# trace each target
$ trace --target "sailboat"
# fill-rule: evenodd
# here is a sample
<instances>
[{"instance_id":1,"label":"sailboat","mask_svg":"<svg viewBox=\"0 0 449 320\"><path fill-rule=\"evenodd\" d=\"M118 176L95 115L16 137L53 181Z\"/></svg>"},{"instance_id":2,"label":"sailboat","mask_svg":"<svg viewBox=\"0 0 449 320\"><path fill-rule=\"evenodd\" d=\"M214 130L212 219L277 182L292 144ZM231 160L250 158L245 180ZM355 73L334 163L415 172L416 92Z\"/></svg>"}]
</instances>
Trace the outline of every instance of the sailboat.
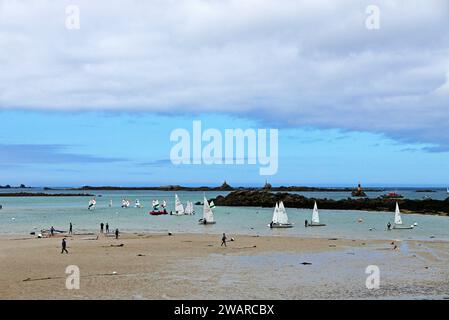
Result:
<instances>
[{"instance_id":1,"label":"sailboat","mask_svg":"<svg viewBox=\"0 0 449 320\"><path fill-rule=\"evenodd\" d=\"M195 215L195 210L194 205L192 201L190 201L190 211L192 215Z\"/></svg>"},{"instance_id":2,"label":"sailboat","mask_svg":"<svg viewBox=\"0 0 449 320\"><path fill-rule=\"evenodd\" d=\"M313 210L312 214L312 218L311 223L310 223L307 225L313 227L316 226L325 226L325 224L320 223L319 214L316 201L315 201Z\"/></svg>"},{"instance_id":3,"label":"sailboat","mask_svg":"<svg viewBox=\"0 0 449 320\"><path fill-rule=\"evenodd\" d=\"M89 201L88 210L92 210L95 209L96 203L96 199L94 199L96 198L92 199Z\"/></svg>"},{"instance_id":4,"label":"sailboat","mask_svg":"<svg viewBox=\"0 0 449 320\"><path fill-rule=\"evenodd\" d=\"M193 215L195 213L194 210L193 206L193 202L189 201L187 201L187 202L184 213L186 215Z\"/></svg>"},{"instance_id":5,"label":"sailboat","mask_svg":"<svg viewBox=\"0 0 449 320\"><path fill-rule=\"evenodd\" d=\"M207 197L204 197L203 214L203 218L199 220L199 224L205 224L203 225L211 224L215 224L214 217L212 210L206 198Z\"/></svg>"},{"instance_id":6,"label":"sailboat","mask_svg":"<svg viewBox=\"0 0 449 320\"><path fill-rule=\"evenodd\" d=\"M135 204L135 208L142 208L143 207L138 199L136 199Z\"/></svg>"},{"instance_id":7,"label":"sailboat","mask_svg":"<svg viewBox=\"0 0 449 320\"><path fill-rule=\"evenodd\" d=\"M273 214L272 222L269 224L270 228L291 228L293 225L289 223L287 214L286 210L282 201L278 204L277 201L275 207Z\"/></svg>"},{"instance_id":8,"label":"sailboat","mask_svg":"<svg viewBox=\"0 0 449 320\"><path fill-rule=\"evenodd\" d=\"M396 202L395 216L394 221L393 229L413 229L414 227L414 225L412 225L408 227L403 225L403 224L402 220L398 203Z\"/></svg>"},{"instance_id":9,"label":"sailboat","mask_svg":"<svg viewBox=\"0 0 449 320\"><path fill-rule=\"evenodd\" d=\"M123 208L127 208L131 205L130 204L129 200L125 199L124 200L123 198L121 207Z\"/></svg>"},{"instance_id":10,"label":"sailboat","mask_svg":"<svg viewBox=\"0 0 449 320\"><path fill-rule=\"evenodd\" d=\"M171 214L179 216L186 214L185 213L184 207L179 198L177 194L175 194L175 211Z\"/></svg>"},{"instance_id":11,"label":"sailboat","mask_svg":"<svg viewBox=\"0 0 449 320\"><path fill-rule=\"evenodd\" d=\"M163 215L167 214L167 211L166 211L164 206L165 202L164 203L162 206L163 207L163 211L160 211L159 208L160 205L158 200L153 200L152 203L153 210L148 213L151 215Z\"/></svg>"}]
</instances>

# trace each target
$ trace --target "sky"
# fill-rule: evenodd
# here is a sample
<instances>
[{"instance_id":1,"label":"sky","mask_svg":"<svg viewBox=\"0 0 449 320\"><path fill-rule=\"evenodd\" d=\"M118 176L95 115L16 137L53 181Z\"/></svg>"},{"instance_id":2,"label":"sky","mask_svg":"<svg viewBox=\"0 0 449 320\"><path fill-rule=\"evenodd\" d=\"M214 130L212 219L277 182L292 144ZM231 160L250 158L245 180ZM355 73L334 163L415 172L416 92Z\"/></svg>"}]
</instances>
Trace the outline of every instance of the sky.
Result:
<instances>
[{"instance_id":1,"label":"sky","mask_svg":"<svg viewBox=\"0 0 449 320\"><path fill-rule=\"evenodd\" d=\"M266 178L274 185L352 186L359 182L374 186L445 186L449 184L449 53L449 3L443 0L373 1L227 0L129 1L126 6L119 0L100 1L0 0L0 184L24 184L38 186L121 185L125 186L173 184L192 185L218 185L225 179L232 185L263 185ZM192 130L193 120L201 120L204 128L279 129L279 165L276 175L261 177L258 165L173 165L170 160L170 133L177 128ZM379 10L379 30L366 28L367 6L375 4ZM79 28L66 27L75 12L68 5L75 5L79 13Z\"/></svg>"}]
</instances>

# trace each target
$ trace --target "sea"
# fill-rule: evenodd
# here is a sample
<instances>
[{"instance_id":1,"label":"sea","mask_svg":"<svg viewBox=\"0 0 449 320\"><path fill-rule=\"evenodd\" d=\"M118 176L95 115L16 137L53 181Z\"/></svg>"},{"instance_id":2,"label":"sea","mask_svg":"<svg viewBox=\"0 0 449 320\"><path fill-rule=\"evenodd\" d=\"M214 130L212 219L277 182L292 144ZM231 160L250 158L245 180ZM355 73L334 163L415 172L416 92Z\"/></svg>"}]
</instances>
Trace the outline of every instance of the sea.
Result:
<instances>
[{"instance_id":1,"label":"sea","mask_svg":"<svg viewBox=\"0 0 449 320\"><path fill-rule=\"evenodd\" d=\"M341 210L319 210L321 222L327 225L323 227L304 227L304 220L311 220L312 208L304 209L286 208L290 222L295 225L291 229L271 229L267 226L271 220L274 208L248 207L235 207L217 206L214 210L216 225L201 225L197 222L202 216L203 205L195 205L196 215L174 216L169 215L149 216L152 200L167 201L167 212L174 210L175 192L184 204L188 201L203 203L203 195L210 199L220 195L225 196L229 192L175 191L157 191L137 190L127 191L96 190L85 192L96 195L97 204L94 210L88 210L88 204L92 197L0 197L0 235L28 235L32 232L38 233L43 229L49 229L52 225L56 230L67 231L71 221L74 233L99 233L100 223L109 224L111 230L118 228L120 232L131 233L169 233L220 234L224 232L230 236L238 235L318 237L358 239L379 239L449 241L449 217L417 214L403 214L402 219L405 225L417 224L413 230L387 230L386 225L394 220L394 212L384 212ZM367 192L368 197L376 197L391 191L395 191L410 199L422 199L426 197L443 200L448 197L446 189L437 189L433 192L416 192L415 188L387 190L382 192ZM350 192L293 192L318 199L342 199L350 197ZM63 190L44 190L39 187L29 189L0 189L0 193L17 192L81 193L85 191ZM121 201L124 197L132 202L129 208L121 208ZM134 204L137 198L144 208L135 208ZM112 199L112 207L108 206Z\"/></svg>"}]
</instances>

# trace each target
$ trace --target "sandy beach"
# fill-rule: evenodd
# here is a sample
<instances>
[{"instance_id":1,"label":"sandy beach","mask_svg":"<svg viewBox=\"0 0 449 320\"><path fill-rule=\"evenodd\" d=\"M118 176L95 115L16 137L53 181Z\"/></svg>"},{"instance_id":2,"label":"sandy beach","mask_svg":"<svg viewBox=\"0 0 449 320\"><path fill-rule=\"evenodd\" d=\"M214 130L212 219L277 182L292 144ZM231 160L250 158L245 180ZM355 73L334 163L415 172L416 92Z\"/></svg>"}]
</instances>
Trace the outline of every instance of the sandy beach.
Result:
<instances>
[{"instance_id":1,"label":"sandy beach","mask_svg":"<svg viewBox=\"0 0 449 320\"><path fill-rule=\"evenodd\" d=\"M229 241L227 247L220 247L220 235L198 234L123 234L117 241L113 236L98 235L76 235L68 237L68 254L61 254L61 236L40 239L30 236L0 236L0 299L264 299L312 299L433 298L440 299L449 298L449 243L441 241L397 241L392 244L392 240L356 240L329 238L302 238L298 237L230 235L236 241ZM380 288L376 290L367 290L365 283L367 276L365 270L368 265L377 265L380 270ZM66 288L66 268L71 264L80 268L80 289L70 290Z\"/></svg>"}]
</instances>

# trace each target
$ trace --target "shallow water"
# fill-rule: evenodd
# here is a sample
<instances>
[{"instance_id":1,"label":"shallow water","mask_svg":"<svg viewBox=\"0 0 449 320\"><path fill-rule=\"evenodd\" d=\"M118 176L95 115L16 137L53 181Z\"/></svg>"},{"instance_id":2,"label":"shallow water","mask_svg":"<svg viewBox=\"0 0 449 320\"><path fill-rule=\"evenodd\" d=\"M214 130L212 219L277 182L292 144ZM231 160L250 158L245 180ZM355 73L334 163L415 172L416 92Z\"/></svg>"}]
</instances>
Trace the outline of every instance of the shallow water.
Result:
<instances>
[{"instance_id":1,"label":"shallow water","mask_svg":"<svg viewBox=\"0 0 449 320\"><path fill-rule=\"evenodd\" d=\"M276 252L251 255L216 254L204 259L183 262L187 270L195 270L194 274L190 272L182 281L202 284L211 288L198 293L194 298L223 298L240 299L244 298L257 299L338 299L420 299L425 298L442 299L447 297L448 284L447 258L433 263L431 268L427 268L429 262L417 259L415 254L420 251L399 251L373 246L375 247L337 249L333 251L314 253L298 253ZM369 274L367 266L378 266L380 281L380 288L373 290L367 289L366 282ZM210 279L204 279L204 275L209 275ZM211 278L216 281L211 284ZM310 263L305 266L303 262Z\"/></svg>"},{"instance_id":2,"label":"shallow water","mask_svg":"<svg viewBox=\"0 0 449 320\"><path fill-rule=\"evenodd\" d=\"M311 209L299 209L287 208L290 221L295 224L292 229L271 230L266 226L271 220L273 209L269 208L243 207L217 207L214 211L217 224L208 226L199 225L197 221L202 216L202 205L195 206L196 216L150 216L148 213L152 199L167 200L168 211L173 210L175 192L159 191L90 191L98 196L96 210L86 210L90 197L0 197L3 208L0 212L0 234L26 234L53 226L58 230L68 230L68 224L72 221L75 232L90 232L97 231L101 222L108 222L111 230L117 228L125 232L159 232L218 233L224 232L232 234L305 236L310 237L339 237L365 239L426 239L449 240L449 217L412 214L403 214L403 220L405 224L419 223L414 230L386 230L386 224L394 220L394 212L375 212L340 210L320 210L321 221L328 225L324 227L304 228L304 221L311 218ZM202 201L204 192L178 191L177 193L183 203L187 201ZM129 199L133 206L135 199L139 199L144 208L120 208L122 198ZM220 194L226 195L226 192L206 192L206 198L213 198ZM333 196L338 199L338 194L330 193L326 197ZM113 202L113 208L108 207L111 198ZM319 197L320 193L313 193L314 197ZM45 191L59 193L68 191ZM360 218L363 222L359 223Z\"/></svg>"}]
</instances>

